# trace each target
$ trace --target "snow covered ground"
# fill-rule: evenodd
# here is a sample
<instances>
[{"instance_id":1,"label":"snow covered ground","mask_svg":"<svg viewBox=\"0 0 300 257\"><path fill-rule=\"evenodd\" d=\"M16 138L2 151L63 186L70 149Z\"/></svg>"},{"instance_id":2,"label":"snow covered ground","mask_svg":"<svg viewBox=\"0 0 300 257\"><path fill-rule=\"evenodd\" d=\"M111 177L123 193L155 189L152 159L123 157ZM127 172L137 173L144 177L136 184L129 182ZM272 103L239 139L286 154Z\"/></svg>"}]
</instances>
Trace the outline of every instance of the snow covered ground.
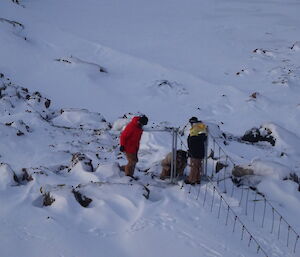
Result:
<instances>
[{"instance_id":1,"label":"snow covered ground","mask_svg":"<svg viewBox=\"0 0 300 257\"><path fill-rule=\"evenodd\" d=\"M264 209L263 201L254 200L255 194L243 189L247 185L255 186L272 204L299 234L300 194L299 190L300 164L300 32L299 1L294 0L233 1L203 1L87 0L46 0L42 1L24 0L17 4L9 0L1 0L0 5L0 143L0 256L24 257L45 256L83 257L88 256L190 256L266 256L253 243L244 238L243 229L234 226L234 216L230 217L226 227L227 205L220 205L213 185L206 181L196 187L172 185L155 177L161 170L159 162L171 149L171 136L166 132L151 132L151 127L177 126L183 128L191 116L196 116L207 123L216 141L235 163L254 170L255 174L242 178L243 186L235 188L229 178L233 165L221 170L213 179L227 177L215 186L268 256L300 256L300 241L295 246L297 253L293 253L295 240L275 218L274 233L269 233L273 223L272 212L267 213L264 226L261 225ZM132 117L130 113L145 113L150 119L148 130L143 136L136 175L140 177L140 181L131 181L118 171L117 164L126 162L118 149L118 137L121 129ZM254 127L275 139L274 145L267 142L248 143L239 139L245 132ZM215 157L224 163L226 156L215 148L211 137L208 151L215 150ZM78 203L78 192L91 201L86 209ZM212 171L217 160L210 157L207 170ZM179 141L185 150L186 132ZM49 205L45 206L46 195Z\"/></svg>"}]
</instances>

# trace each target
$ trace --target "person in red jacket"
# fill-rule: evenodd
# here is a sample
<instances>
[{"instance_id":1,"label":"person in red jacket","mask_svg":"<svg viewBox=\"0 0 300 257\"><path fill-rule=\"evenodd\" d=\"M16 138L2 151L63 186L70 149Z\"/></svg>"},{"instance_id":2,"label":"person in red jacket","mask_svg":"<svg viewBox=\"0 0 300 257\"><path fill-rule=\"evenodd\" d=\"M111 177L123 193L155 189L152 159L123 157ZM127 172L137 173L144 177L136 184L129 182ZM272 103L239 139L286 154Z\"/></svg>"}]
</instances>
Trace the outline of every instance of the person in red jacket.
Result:
<instances>
[{"instance_id":1,"label":"person in red jacket","mask_svg":"<svg viewBox=\"0 0 300 257\"><path fill-rule=\"evenodd\" d=\"M147 116L143 115L141 116L135 116L122 132L120 136L120 151L125 153L128 162L127 165L119 167L125 172L126 177L127 176L133 177L135 167L137 162L138 162L138 158L137 154L139 149L140 141L143 131L142 127L148 123L148 119Z\"/></svg>"}]
</instances>

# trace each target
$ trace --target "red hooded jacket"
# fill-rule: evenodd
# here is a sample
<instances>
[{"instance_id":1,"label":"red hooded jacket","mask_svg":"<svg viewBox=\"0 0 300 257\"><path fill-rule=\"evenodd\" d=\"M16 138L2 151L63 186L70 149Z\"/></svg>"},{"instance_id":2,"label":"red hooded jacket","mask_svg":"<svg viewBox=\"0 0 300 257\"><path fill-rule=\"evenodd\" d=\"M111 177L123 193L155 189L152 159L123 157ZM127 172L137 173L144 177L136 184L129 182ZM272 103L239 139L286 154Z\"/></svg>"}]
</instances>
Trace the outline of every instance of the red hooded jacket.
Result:
<instances>
[{"instance_id":1,"label":"red hooded jacket","mask_svg":"<svg viewBox=\"0 0 300 257\"><path fill-rule=\"evenodd\" d=\"M127 153L137 153L139 149L140 141L143 131L141 126L138 122L140 118L141 117L136 116L130 121L132 122L128 123L124 130L122 132L120 136L120 145L123 146L124 146L126 154Z\"/></svg>"}]
</instances>

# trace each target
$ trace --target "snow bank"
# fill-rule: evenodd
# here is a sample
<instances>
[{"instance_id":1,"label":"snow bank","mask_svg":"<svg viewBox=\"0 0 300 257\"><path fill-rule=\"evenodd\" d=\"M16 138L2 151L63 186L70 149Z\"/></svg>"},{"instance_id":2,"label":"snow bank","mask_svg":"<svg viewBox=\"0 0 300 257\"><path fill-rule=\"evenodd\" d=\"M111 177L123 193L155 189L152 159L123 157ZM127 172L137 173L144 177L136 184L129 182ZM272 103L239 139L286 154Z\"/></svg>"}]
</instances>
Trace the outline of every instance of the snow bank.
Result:
<instances>
[{"instance_id":1,"label":"snow bank","mask_svg":"<svg viewBox=\"0 0 300 257\"><path fill-rule=\"evenodd\" d=\"M289 168L279 163L268 161L258 160L254 160L251 164L246 167L248 167L254 170L254 174L256 175L268 177L275 179L281 180L284 178L288 177L291 171Z\"/></svg>"},{"instance_id":2,"label":"snow bank","mask_svg":"<svg viewBox=\"0 0 300 257\"><path fill-rule=\"evenodd\" d=\"M52 119L53 124L57 126L61 126L73 128L82 127L80 128L100 129L107 128L107 124L105 119L101 114L97 113L92 113L87 110L79 109L63 109L59 112L62 114Z\"/></svg>"}]
</instances>

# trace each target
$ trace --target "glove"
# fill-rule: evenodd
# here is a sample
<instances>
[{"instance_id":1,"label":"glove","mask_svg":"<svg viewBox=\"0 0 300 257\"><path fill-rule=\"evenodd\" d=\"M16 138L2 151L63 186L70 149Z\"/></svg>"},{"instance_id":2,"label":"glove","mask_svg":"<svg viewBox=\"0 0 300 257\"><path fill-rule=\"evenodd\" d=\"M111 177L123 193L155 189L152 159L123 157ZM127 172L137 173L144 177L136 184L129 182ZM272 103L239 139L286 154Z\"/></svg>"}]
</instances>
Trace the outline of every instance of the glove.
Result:
<instances>
[{"instance_id":1,"label":"glove","mask_svg":"<svg viewBox=\"0 0 300 257\"><path fill-rule=\"evenodd\" d=\"M120 151L123 152L125 151L125 147L121 145L120 147Z\"/></svg>"}]
</instances>

